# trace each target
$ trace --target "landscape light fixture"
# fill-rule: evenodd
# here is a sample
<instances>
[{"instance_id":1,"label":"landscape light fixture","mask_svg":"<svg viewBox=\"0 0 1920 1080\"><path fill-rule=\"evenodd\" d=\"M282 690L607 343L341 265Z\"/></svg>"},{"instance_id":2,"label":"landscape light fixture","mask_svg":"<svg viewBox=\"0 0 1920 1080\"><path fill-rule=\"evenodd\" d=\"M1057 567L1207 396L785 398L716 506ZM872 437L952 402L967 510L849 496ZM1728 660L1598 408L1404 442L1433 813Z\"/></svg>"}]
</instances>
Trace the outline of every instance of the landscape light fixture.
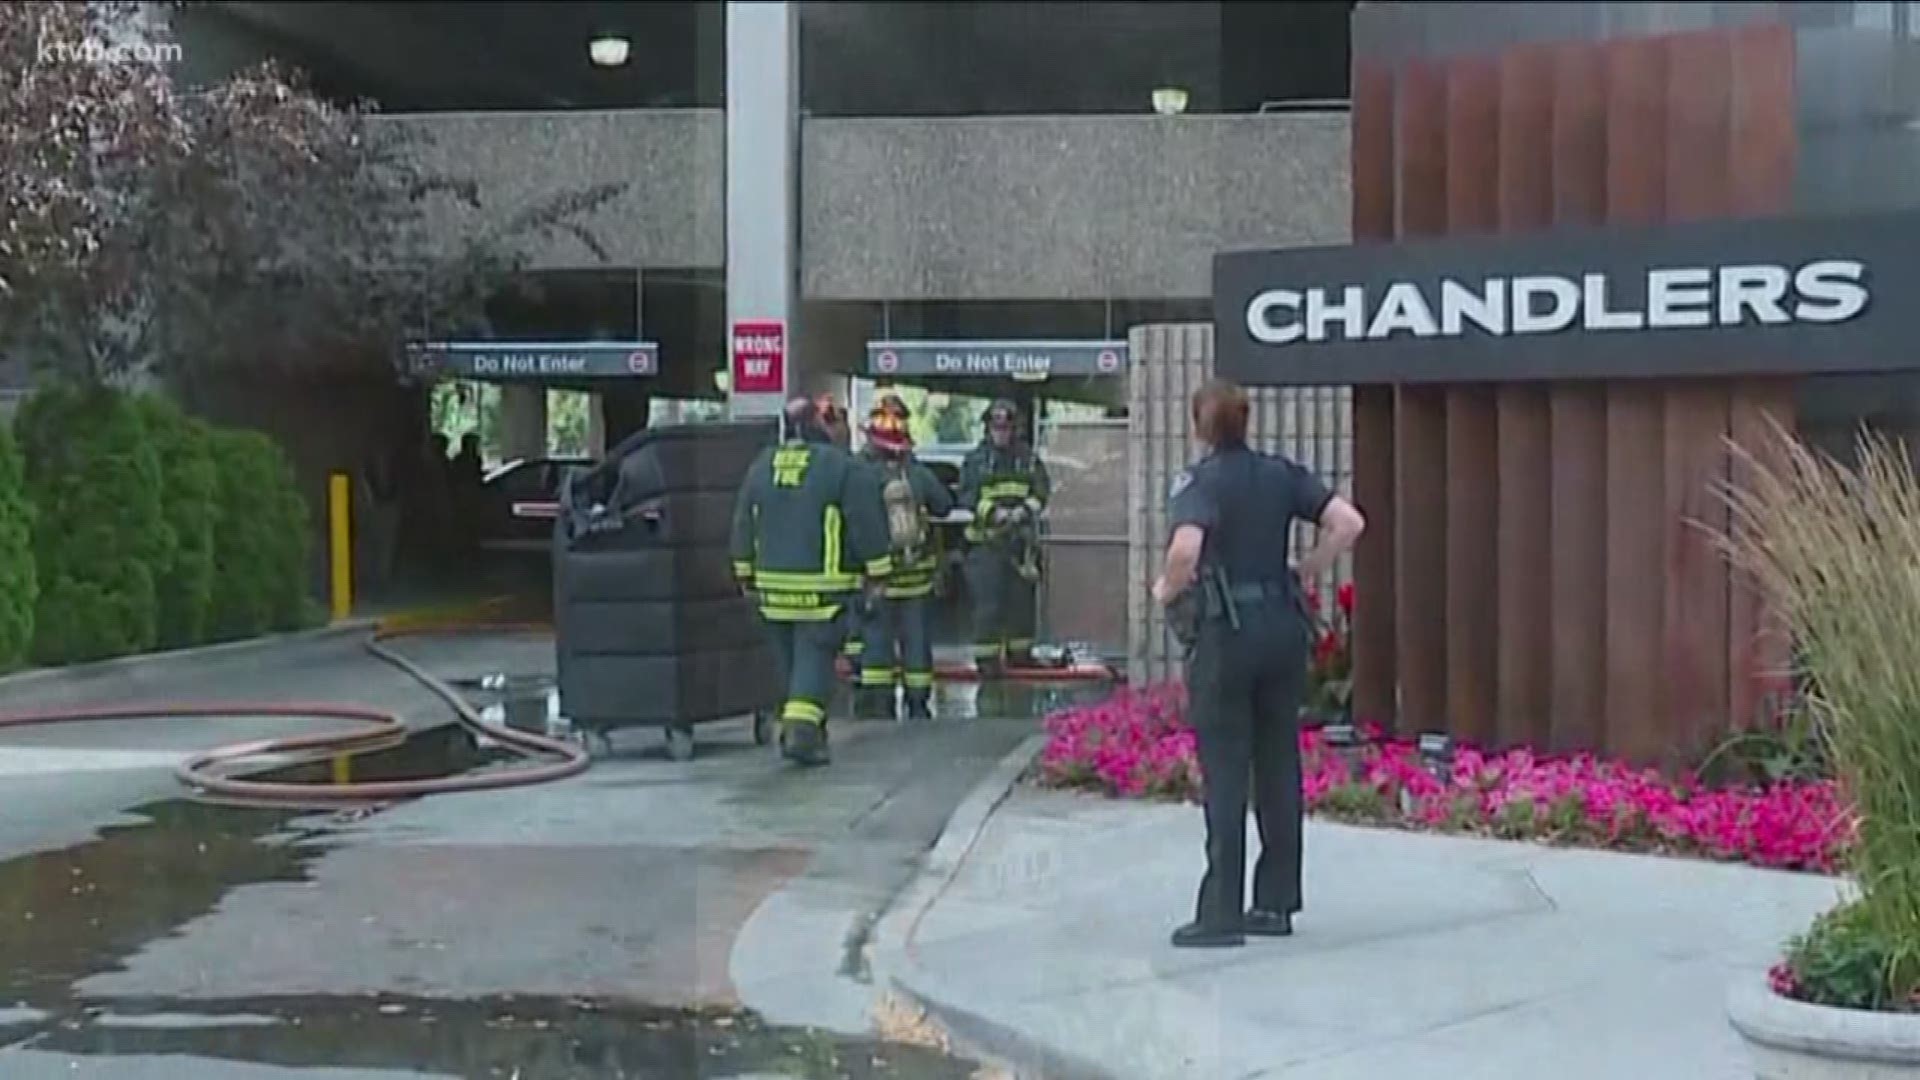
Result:
<instances>
[{"instance_id":1,"label":"landscape light fixture","mask_svg":"<svg viewBox=\"0 0 1920 1080\"><path fill-rule=\"evenodd\" d=\"M1161 87L1152 91L1152 106L1155 112L1164 116L1172 116L1184 113L1188 104L1189 96L1187 90L1177 87Z\"/></svg>"},{"instance_id":2,"label":"landscape light fixture","mask_svg":"<svg viewBox=\"0 0 1920 1080\"><path fill-rule=\"evenodd\" d=\"M1444 733L1429 732L1420 734L1418 741L1419 753L1430 774L1439 780L1445 781L1451 777L1454 755L1454 745L1452 739Z\"/></svg>"},{"instance_id":3,"label":"landscape light fixture","mask_svg":"<svg viewBox=\"0 0 1920 1080\"><path fill-rule=\"evenodd\" d=\"M593 64L602 67L620 67L628 61L630 50L630 42L625 36L615 33L607 32L596 35L589 42L589 55Z\"/></svg>"}]
</instances>

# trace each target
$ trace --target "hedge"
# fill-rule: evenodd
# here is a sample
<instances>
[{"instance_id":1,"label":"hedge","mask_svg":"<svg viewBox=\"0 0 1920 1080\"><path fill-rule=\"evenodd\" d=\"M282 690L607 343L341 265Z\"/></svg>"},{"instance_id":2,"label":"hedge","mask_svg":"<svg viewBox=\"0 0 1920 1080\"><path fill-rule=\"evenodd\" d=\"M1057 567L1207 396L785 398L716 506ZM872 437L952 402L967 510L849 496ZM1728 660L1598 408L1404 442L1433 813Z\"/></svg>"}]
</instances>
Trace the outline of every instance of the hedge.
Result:
<instances>
[{"instance_id":1,"label":"hedge","mask_svg":"<svg viewBox=\"0 0 1920 1080\"><path fill-rule=\"evenodd\" d=\"M213 596L218 480L211 448L212 429L163 398L148 395L139 400L142 417L161 464L163 509L172 540L156 583L158 642L163 648L183 648L205 642Z\"/></svg>"},{"instance_id":2,"label":"hedge","mask_svg":"<svg viewBox=\"0 0 1920 1080\"><path fill-rule=\"evenodd\" d=\"M12 431L0 424L0 670L13 670L25 661L32 643L35 611L39 591L33 548L33 510L26 496L24 470Z\"/></svg>"},{"instance_id":3,"label":"hedge","mask_svg":"<svg viewBox=\"0 0 1920 1080\"><path fill-rule=\"evenodd\" d=\"M310 623L308 512L286 453L263 433L212 428L162 398L131 396L107 389L55 385L37 390L23 406L14 424L19 444L0 427L0 671L27 659L44 666L73 663L299 628Z\"/></svg>"},{"instance_id":4,"label":"hedge","mask_svg":"<svg viewBox=\"0 0 1920 1080\"><path fill-rule=\"evenodd\" d=\"M171 557L173 539L162 509L160 458L146 434L139 409L129 397L107 389L54 386L36 391L22 408L18 420L24 459L27 492L36 509L35 558L40 585L30 657L39 664L67 664L151 650L158 642L156 582Z\"/></svg>"},{"instance_id":5,"label":"hedge","mask_svg":"<svg viewBox=\"0 0 1920 1080\"><path fill-rule=\"evenodd\" d=\"M292 464L282 449L267 436L252 431L214 430L210 442L217 480L215 566L211 627L216 639L229 640L303 627L309 621L308 560L311 548L308 511L297 490Z\"/></svg>"}]
</instances>

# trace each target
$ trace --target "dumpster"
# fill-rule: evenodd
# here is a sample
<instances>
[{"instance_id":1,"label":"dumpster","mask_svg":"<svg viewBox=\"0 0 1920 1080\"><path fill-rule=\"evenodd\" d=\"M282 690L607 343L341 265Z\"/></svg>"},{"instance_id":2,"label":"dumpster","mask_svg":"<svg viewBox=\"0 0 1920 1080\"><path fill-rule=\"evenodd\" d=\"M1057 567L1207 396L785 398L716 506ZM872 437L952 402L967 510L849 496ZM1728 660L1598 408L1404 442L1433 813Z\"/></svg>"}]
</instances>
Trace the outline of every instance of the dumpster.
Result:
<instances>
[{"instance_id":1,"label":"dumpster","mask_svg":"<svg viewBox=\"0 0 1920 1080\"><path fill-rule=\"evenodd\" d=\"M741 595L732 573L729 544L732 510L745 474L760 451L778 440L778 426L769 422L669 426L640 432L613 449L594 468L573 470L561 483L553 553L554 614L559 710L579 731L605 739L614 730L642 725L662 728L670 757L685 761L693 755L695 724L752 715L755 742L766 743L786 684L753 603Z\"/></svg>"}]
</instances>

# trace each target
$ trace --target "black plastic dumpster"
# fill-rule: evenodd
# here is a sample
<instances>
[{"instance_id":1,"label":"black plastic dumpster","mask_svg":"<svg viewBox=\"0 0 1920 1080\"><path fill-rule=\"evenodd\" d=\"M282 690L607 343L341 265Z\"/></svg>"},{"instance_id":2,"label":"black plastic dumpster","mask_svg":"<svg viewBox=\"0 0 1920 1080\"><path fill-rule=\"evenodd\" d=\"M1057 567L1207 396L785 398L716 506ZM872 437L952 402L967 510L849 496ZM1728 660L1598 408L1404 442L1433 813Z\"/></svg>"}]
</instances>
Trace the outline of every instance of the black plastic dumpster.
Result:
<instances>
[{"instance_id":1,"label":"black plastic dumpster","mask_svg":"<svg viewBox=\"0 0 1920 1080\"><path fill-rule=\"evenodd\" d=\"M573 472L562 482L553 553L556 656L561 711L580 730L603 738L616 729L638 726L662 727L670 756L683 761L693 754L693 728L698 723L753 715L755 742L765 742L784 686L758 614L734 584L728 541L735 497L754 456L777 439L777 426L766 422L672 426L644 431L621 443L595 468Z\"/></svg>"}]
</instances>

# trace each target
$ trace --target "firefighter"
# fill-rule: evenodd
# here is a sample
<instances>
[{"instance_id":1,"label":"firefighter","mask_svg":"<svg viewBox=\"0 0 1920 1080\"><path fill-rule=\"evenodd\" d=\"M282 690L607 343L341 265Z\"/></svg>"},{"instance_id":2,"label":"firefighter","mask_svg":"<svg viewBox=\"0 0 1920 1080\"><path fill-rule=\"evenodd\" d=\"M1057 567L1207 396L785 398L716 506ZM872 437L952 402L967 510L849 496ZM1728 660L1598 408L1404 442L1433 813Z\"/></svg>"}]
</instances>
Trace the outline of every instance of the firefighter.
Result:
<instances>
[{"instance_id":1,"label":"firefighter","mask_svg":"<svg viewBox=\"0 0 1920 1080\"><path fill-rule=\"evenodd\" d=\"M1010 400L993 401L986 413L986 436L964 461L958 490L960 503L974 515L965 533L969 546L965 570L972 606L975 665L983 675L997 675L1004 667L1030 664L1036 612L1035 589L1040 576L1038 524L1050 496L1050 481L1044 465L1019 433L1020 412Z\"/></svg>"},{"instance_id":2,"label":"firefighter","mask_svg":"<svg viewBox=\"0 0 1920 1080\"><path fill-rule=\"evenodd\" d=\"M866 426L867 444L863 455L877 475L891 543L892 573L883 585L883 593L863 627L864 649L858 673L857 710L864 719L892 719L895 715L896 688L902 689L907 720L930 720L934 673L929 606L941 568L941 551L932 519L946 516L953 508L953 497L944 484L914 456L907 411L897 397L888 396L875 407Z\"/></svg>"},{"instance_id":3,"label":"firefighter","mask_svg":"<svg viewBox=\"0 0 1920 1080\"><path fill-rule=\"evenodd\" d=\"M865 652L866 621L862 619L849 620L848 632L841 649L855 684L859 682L861 665ZM846 446L850 442L851 434L844 415L839 412L830 395L824 395L818 400L830 434L836 445ZM911 416L904 402L897 394L887 393L876 404L875 411L898 417L904 426ZM870 441L859 455L863 461L876 464L883 459Z\"/></svg>"},{"instance_id":4,"label":"firefighter","mask_svg":"<svg viewBox=\"0 0 1920 1080\"><path fill-rule=\"evenodd\" d=\"M734 575L755 598L770 630L788 687L780 718L782 754L803 765L827 763L826 715L836 683L834 661L848 618L864 604L863 591L874 596L891 570L885 515L873 473L834 445L814 402L798 397L787 405L785 440L760 454L747 474L734 510L731 550Z\"/></svg>"}]
</instances>

